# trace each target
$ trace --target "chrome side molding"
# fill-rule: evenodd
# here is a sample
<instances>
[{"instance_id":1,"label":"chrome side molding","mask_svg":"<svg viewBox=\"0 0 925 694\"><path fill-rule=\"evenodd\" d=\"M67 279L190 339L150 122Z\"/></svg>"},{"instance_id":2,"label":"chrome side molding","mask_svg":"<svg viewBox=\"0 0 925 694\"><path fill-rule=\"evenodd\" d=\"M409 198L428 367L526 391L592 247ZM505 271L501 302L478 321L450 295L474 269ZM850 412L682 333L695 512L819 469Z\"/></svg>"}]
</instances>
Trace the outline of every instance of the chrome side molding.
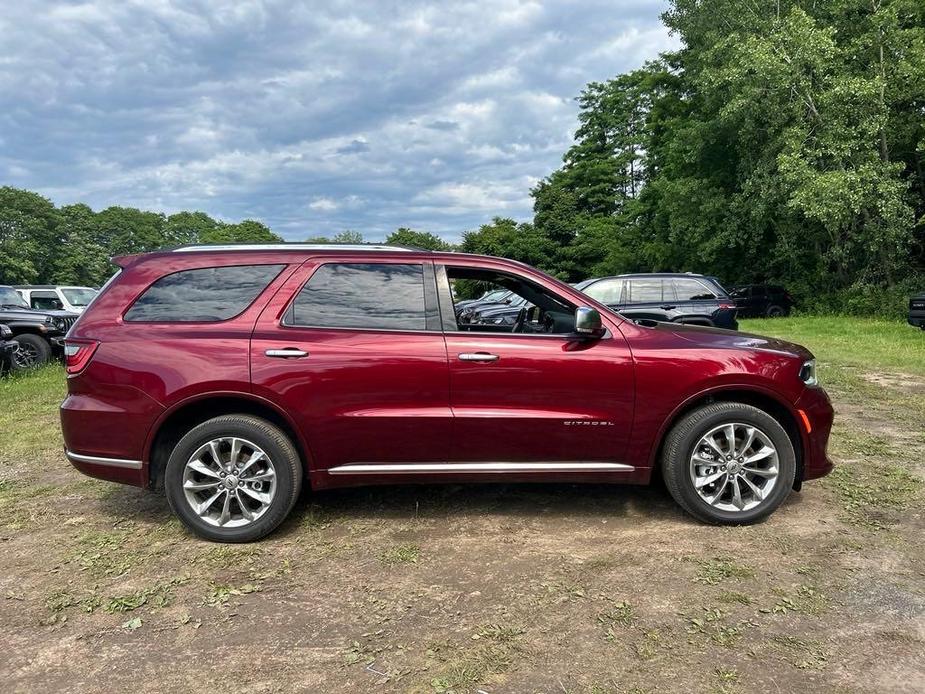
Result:
<instances>
[{"instance_id":1,"label":"chrome side molding","mask_svg":"<svg viewBox=\"0 0 925 694\"><path fill-rule=\"evenodd\" d=\"M634 466L619 463L586 461L565 461L561 462L481 462L459 463L414 463L402 464L384 463L380 464L368 463L359 463L342 465L326 470L331 475L356 474L397 474L436 473L491 473L534 472L627 472L635 470Z\"/></svg>"},{"instance_id":2,"label":"chrome side molding","mask_svg":"<svg viewBox=\"0 0 925 694\"><path fill-rule=\"evenodd\" d=\"M65 455L72 461L132 469L141 469L143 465L143 461L93 456L79 454L66 450Z\"/></svg>"}]
</instances>

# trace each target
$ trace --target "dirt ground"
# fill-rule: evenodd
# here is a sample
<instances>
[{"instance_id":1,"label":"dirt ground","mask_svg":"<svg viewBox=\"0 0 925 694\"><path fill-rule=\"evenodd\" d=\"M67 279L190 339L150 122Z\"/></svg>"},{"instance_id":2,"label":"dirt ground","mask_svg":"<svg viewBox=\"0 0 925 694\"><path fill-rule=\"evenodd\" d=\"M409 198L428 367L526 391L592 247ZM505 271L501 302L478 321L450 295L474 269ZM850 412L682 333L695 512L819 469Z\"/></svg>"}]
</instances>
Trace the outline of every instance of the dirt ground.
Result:
<instances>
[{"instance_id":1,"label":"dirt ground","mask_svg":"<svg viewBox=\"0 0 925 694\"><path fill-rule=\"evenodd\" d=\"M61 386L29 390L43 401L4 420L38 433L26 442L0 440L0 674L4 691L476 692L920 692L925 690L925 548L922 481L925 474L925 393L903 374L845 372L831 373L838 418L831 449L840 468L825 481L809 483L763 525L735 528L706 527L681 514L662 487L488 485L372 488L322 493L303 499L282 529L258 545L222 546L195 540L172 518L163 496L83 478L61 456L55 409Z\"/></svg>"}]
</instances>

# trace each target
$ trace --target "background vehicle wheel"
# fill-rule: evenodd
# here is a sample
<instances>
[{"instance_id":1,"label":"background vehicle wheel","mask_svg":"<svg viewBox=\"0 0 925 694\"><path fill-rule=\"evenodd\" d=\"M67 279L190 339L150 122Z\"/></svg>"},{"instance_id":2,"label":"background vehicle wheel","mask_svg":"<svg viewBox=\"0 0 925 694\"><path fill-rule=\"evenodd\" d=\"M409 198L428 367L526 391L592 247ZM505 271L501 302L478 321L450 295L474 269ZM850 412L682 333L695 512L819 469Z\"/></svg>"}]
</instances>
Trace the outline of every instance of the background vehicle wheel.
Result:
<instances>
[{"instance_id":1,"label":"background vehicle wheel","mask_svg":"<svg viewBox=\"0 0 925 694\"><path fill-rule=\"evenodd\" d=\"M776 305L772 305L767 308L765 315L769 318L777 318L786 316L787 312L782 306Z\"/></svg>"},{"instance_id":2,"label":"background vehicle wheel","mask_svg":"<svg viewBox=\"0 0 925 694\"><path fill-rule=\"evenodd\" d=\"M52 354L51 348L48 342L39 336L30 334L22 334L12 338L18 345L18 350L13 354L12 367L14 371L22 371L40 366L50 361Z\"/></svg>"},{"instance_id":3,"label":"background vehicle wheel","mask_svg":"<svg viewBox=\"0 0 925 694\"><path fill-rule=\"evenodd\" d=\"M259 539L274 530L290 512L299 494L302 478L301 460L293 444L283 432L265 420L250 415L225 415L207 421L195 427L178 442L168 460L164 478L166 495L171 508L187 528L204 539L223 542L249 542Z\"/></svg>"},{"instance_id":4,"label":"background vehicle wheel","mask_svg":"<svg viewBox=\"0 0 925 694\"><path fill-rule=\"evenodd\" d=\"M663 448L662 465L665 482L672 496L683 509L702 521L718 524L744 524L753 523L767 517L784 501L792 489L796 468L795 454L789 437L779 422L764 411L744 403L720 402L693 411L676 424L667 437Z\"/></svg>"}]
</instances>

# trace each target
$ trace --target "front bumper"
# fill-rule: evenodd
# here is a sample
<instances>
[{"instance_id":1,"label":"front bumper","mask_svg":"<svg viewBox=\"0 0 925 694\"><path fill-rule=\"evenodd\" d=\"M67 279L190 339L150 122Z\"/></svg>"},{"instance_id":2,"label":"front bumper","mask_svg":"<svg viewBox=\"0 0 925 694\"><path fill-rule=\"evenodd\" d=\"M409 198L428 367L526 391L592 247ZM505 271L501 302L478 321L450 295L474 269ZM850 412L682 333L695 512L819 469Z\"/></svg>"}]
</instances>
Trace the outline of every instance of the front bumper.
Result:
<instances>
[{"instance_id":1,"label":"front bumper","mask_svg":"<svg viewBox=\"0 0 925 694\"><path fill-rule=\"evenodd\" d=\"M916 311L914 312L910 312L908 316L908 323L913 326L921 328L925 327L925 312Z\"/></svg>"},{"instance_id":2,"label":"front bumper","mask_svg":"<svg viewBox=\"0 0 925 694\"><path fill-rule=\"evenodd\" d=\"M0 365L9 366L12 364L13 356L18 349L18 343L10 341L12 342L6 342L0 343Z\"/></svg>"},{"instance_id":3,"label":"front bumper","mask_svg":"<svg viewBox=\"0 0 925 694\"><path fill-rule=\"evenodd\" d=\"M834 410L827 394L821 387L808 387L796 402L796 409L805 414L811 430L807 432L805 422L800 422L804 445L803 468L803 481L820 478L830 473L835 465L828 456L827 447L834 418Z\"/></svg>"}]
</instances>

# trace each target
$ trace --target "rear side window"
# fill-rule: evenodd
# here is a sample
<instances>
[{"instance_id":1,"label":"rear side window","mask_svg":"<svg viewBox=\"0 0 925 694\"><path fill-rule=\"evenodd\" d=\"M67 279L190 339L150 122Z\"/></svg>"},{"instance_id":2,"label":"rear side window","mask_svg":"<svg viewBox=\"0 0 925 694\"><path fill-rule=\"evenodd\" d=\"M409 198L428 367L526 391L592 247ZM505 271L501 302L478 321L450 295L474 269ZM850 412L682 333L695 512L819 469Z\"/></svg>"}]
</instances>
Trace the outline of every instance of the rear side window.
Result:
<instances>
[{"instance_id":1,"label":"rear side window","mask_svg":"<svg viewBox=\"0 0 925 694\"><path fill-rule=\"evenodd\" d=\"M648 302L657 302L663 300L663 282L658 279L635 279L629 281L629 286L630 292L629 301L633 303Z\"/></svg>"},{"instance_id":2,"label":"rear side window","mask_svg":"<svg viewBox=\"0 0 925 694\"><path fill-rule=\"evenodd\" d=\"M282 270L285 265L249 265L245 266L227 266L184 270L162 277L153 284L139 297L125 316L125 321L158 322L214 322L229 319L243 312Z\"/></svg>"},{"instance_id":3,"label":"rear side window","mask_svg":"<svg viewBox=\"0 0 925 694\"><path fill-rule=\"evenodd\" d=\"M582 291L593 299L605 304L620 304L624 280L603 280L592 284Z\"/></svg>"},{"instance_id":4,"label":"rear side window","mask_svg":"<svg viewBox=\"0 0 925 694\"><path fill-rule=\"evenodd\" d=\"M715 293L707 288L704 284L696 280L690 279L675 279L673 281L676 297L680 301L707 300L716 298Z\"/></svg>"},{"instance_id":5,"label":"rear side window","mask_svg":"<svg viewBox=\"0 0 925 694\"><path fill-rule=\"evenodd\" d=\"M320 266L299 293L289 310L285 323L292 326L405 330L426 330L425 294L423 265L417 264L342 264L332 263Z\"/></svg>"}]
</instances>

